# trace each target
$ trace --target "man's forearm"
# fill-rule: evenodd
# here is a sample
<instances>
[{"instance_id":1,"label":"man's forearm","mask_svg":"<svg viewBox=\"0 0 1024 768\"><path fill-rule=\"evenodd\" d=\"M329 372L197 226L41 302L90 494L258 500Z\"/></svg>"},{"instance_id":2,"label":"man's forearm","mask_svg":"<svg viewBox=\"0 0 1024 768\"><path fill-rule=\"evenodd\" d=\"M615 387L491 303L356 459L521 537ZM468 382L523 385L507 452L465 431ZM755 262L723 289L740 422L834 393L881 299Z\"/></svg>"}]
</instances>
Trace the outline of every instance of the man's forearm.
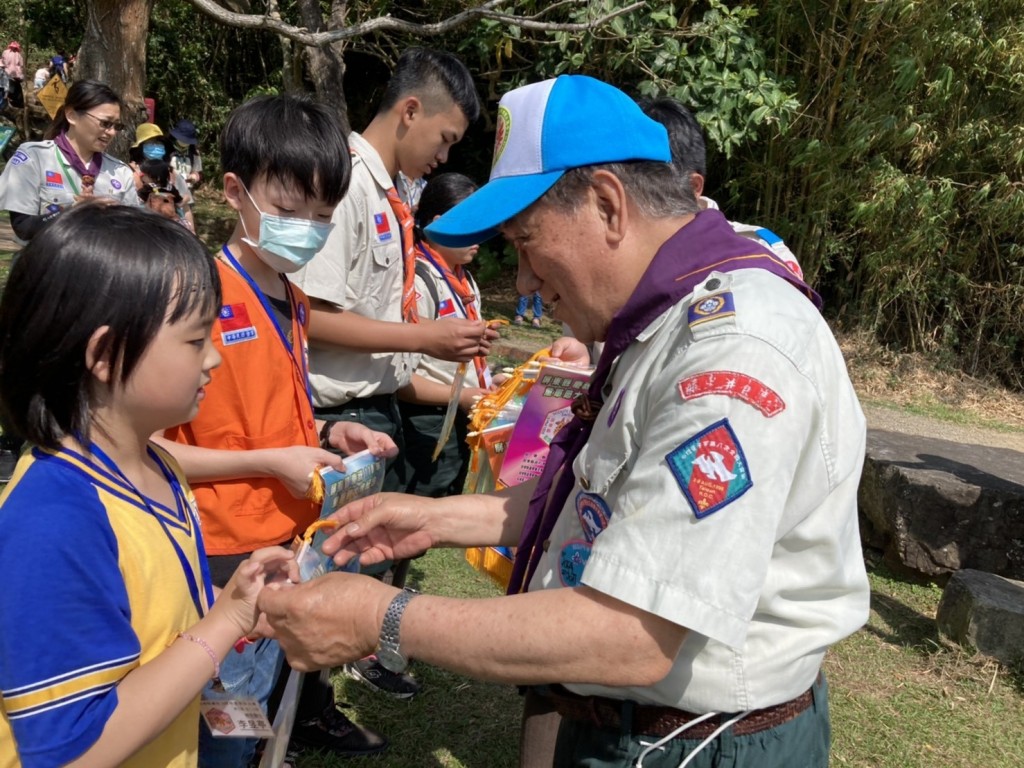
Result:
<instances>
[{"instance_id":1,"label":"man's forearm","mask_svg":"<svg viewBox=\"0 0 1024 768\"><path fill-rule=\"evenodd\" d=\"M591 683L613 686L643 686L655 684L668 673L686 634L686 629L585 587L570 589L556 589L486 600L464 600L426 596L411 602L401 623L401 647L407 656L478 679L514 684Z\"/></svg>"},{"instance_id":2,"label":"man's forearm","mask_svg":"<svg viewBox=\"0 0 1024 768\"><path fill-rule=\"evenodd\" d=\"M376 320L349 310L328 309L314 306L311 311L309 337L311 341L335 346L358 352L417 352L423 344L419 326L414 324Z\"/></svg>"}]
</instances>

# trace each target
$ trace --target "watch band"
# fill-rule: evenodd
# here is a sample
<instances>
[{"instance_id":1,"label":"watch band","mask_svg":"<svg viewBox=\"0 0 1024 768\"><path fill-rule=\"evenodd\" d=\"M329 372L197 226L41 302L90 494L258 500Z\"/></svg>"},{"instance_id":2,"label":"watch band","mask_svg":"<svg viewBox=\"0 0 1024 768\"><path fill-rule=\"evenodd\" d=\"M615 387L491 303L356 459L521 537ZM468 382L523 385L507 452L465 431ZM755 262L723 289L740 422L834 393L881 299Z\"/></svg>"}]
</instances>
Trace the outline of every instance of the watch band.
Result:
<instances>
[{"instance_id":1,"label":"watch band","mask_svg":"<svg viewBox=\"0 0 1024 768\"><path fill-rule=\"evenodd\" d=\"M391 672L402 673L408 666L408 659L401 653L400 644L400 627L401 619L408 604L418 593L403 588L391 601L386 611L381 627L376 654L380 663Z\"/></svg>"}]
</instances>

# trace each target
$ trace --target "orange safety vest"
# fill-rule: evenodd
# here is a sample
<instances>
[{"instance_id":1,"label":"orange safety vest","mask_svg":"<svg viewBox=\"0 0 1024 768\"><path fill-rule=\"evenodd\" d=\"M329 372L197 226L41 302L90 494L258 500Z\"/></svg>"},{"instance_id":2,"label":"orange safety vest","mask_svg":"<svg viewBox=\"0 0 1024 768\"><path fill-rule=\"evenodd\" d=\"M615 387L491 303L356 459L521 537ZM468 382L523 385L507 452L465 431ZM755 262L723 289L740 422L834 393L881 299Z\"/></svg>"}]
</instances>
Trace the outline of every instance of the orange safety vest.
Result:
<instances>
[{"instance_id":1,"label":"orange safety vest","mask_svg":"<svg viewBox=\"0 0 1024 768\"><path fill-rule=\"evenodd\" d=\"M213 329L213 340L224 361L213 371L197 416L191 422L165 431L167 439L200 447L233 450L248 450L303 445L320 445L308 392L308 356L306 331L311 311L306 295L292 284L292 350L286 349L271 319L244 278L220 260L216 261L222 282L223 306ZM319 509L306 499L296 499L277 478L261 477L226 481L190 482L199 508L206 551L211 555L239 554L287 541L301 532L318 517Z\"/></svg>"}]
</instances>

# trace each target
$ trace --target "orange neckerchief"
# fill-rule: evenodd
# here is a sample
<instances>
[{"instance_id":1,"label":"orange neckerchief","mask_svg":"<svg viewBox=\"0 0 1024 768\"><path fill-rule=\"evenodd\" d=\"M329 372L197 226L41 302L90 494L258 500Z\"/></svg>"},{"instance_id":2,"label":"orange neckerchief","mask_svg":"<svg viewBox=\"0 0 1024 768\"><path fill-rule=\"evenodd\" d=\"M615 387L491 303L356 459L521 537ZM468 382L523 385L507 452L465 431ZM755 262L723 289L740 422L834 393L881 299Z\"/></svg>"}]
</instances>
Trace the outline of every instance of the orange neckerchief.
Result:
<instances>
[{"instance_id":1,"label":"orange neckerchief","mask_svg":"<svg viewBox=\"0 0 1024 768\"><path fill-rule=\"evenodd\" d=\"M472 288L465 270L459 265L454 271L449 267L441 255L426 242L420 241L417 245L420 252L419 258L439 273L464 308L467 319L476 321L480 319L477 297ZM486 356L474 356L473 360L478 379L478 383L481 388L487 388L485 372L487 368Z\"/></svg>"},{"instance_id":2,"label":"orange neckerchief","mask_svg":"<svg viewBox=\"0 0 1024 768\"><path fill-rule=\"evenodd\" d=\"M403 251L403 268L402 317L405 322L418 323L414 282L415 278L415 265L416 253L413 234L414 220L408 205L401 199L396 188L392 187L385 192L394 214L398 220L401 228L401 243Z\"/></svg>"}]
</instances>

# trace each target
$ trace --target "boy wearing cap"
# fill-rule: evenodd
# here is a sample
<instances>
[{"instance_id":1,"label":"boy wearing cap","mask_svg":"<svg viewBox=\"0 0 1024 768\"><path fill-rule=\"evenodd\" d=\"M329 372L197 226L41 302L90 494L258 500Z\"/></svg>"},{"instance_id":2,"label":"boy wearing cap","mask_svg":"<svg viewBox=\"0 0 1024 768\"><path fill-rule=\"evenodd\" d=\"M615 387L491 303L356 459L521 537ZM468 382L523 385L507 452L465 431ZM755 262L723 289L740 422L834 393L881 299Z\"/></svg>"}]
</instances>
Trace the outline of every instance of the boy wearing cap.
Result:
<instances>
[{"instance_id":1,"label":"boy wearing cap","mask_svg":"<svg viewBox=\"0 0 1024 768\"><path fill-rule=\"evenodd\" d=\"M838 348L818 309L819 297L765 248L734 233L719 211L703 210L672 164L666 132L621 91L588 77L567 76L511 91L499 104L495 159L490 182L427 228L429 237L450 246L480 241L500 230L519 251L519 292L538 291L583 342L605 341L604 353L571 422L557 435L540 481L489 495L432 499L397 495L357 502L336 514L341 527L325 548L360 554L362 563L410 555L429 546L519 545L509 597L479 601L418 596L348 574L282 591L265 590L258 600L291 662L300 668L338 664L375 648L383 662L399 671L409 656L483 679L527 685L562 715L553 764L600 766L732 765L742 767L827 766L830 734L826 684L819 671L826 647L854 631L867 619L869 591L858 534L856 495L864 453L865 423Z\"/></svg>"}]
</instances>

